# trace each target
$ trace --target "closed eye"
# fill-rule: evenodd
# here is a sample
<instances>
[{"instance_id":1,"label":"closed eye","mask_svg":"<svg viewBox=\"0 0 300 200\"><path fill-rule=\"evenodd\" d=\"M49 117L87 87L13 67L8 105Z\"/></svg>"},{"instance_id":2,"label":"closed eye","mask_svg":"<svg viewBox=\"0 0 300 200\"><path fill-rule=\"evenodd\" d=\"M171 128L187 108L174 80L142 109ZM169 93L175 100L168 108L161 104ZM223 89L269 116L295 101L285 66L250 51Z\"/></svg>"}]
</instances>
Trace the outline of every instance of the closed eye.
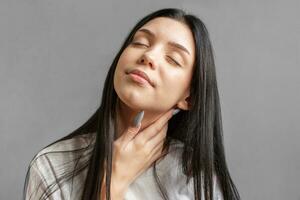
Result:
<instances>
[{"instance_id":1,"label":"closed eye","mask_svg":"<svg viewBox=\"0 0 300 200\"><path fill-rule=\"evenodd\" d=\"M171 61L175 63L176 65L181 66L176 60L169 56L166 56L171 59Z\"/></svg>"},{"instance_id":2,"label":"closed eye","mask_svg":"<svg viewBox=\"0 0 300 200\"><path fill-rule=\"evenodd\" d=\"M181 66L175 59L170 56L167 56L174 64L181 67ZM132 42L133 45L142 46L149 47L147 45L139 42Z\"/></svg>"},{"instance_id":3,"label":"closed eye","mask_svg":"<svg viewBox=\"0 0 300 200\"><path fill-rule=\"evenodd\" d=\"M132 44L142 46L149 47L145 44L144 44L137 42L132 42Z\"/></svg>"}]
</instances>

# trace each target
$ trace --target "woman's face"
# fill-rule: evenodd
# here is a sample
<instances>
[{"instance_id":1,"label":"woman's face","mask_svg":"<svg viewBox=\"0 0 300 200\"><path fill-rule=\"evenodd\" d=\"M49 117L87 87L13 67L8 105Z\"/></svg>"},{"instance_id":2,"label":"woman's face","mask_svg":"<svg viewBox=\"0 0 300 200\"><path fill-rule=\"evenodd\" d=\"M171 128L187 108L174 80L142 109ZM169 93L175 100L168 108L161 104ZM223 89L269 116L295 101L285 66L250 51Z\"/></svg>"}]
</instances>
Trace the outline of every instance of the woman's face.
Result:
<instances>
[{"instance_id":1,"label":"woman's face","mask_svg":"<svg viewBox=\"0 0 300 200\"><path fill-rule=\"evenodd\" d=\"M114 87L117 94L121 101L131 108L138 110L142 110L153 112L163 112L173 107L177 107L186 110L188 109L187 98L189 95L189 91L195 57L195 47L192 33L188 26L171 18L159 17L148 22L136 32L131 43L124 50L119 58L114 76ZM150 80L150 83L131 72L134 70L138 70L145 73Z\"/></svg>"}]
</instances>

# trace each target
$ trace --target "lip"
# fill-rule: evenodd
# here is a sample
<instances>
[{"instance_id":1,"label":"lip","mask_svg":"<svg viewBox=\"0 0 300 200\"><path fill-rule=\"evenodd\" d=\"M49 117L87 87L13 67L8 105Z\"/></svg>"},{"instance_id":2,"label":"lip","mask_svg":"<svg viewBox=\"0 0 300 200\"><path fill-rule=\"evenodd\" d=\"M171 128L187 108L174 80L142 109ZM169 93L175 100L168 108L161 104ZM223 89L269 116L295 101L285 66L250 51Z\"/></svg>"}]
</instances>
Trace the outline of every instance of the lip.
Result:
<instances>
[{"instance_id":1,"label":"lip","mask_svg":"<svg viewBox=\"0 0 300 200\"><path fill-rule=\"evenodd\" d=\"M142 71L137 69L132 69L134 70L131 70L127 73L130 74L134 74L139 76L144 79L152 86L153 86L153 83L146 73Z\"/></svg>"}]
</instances>

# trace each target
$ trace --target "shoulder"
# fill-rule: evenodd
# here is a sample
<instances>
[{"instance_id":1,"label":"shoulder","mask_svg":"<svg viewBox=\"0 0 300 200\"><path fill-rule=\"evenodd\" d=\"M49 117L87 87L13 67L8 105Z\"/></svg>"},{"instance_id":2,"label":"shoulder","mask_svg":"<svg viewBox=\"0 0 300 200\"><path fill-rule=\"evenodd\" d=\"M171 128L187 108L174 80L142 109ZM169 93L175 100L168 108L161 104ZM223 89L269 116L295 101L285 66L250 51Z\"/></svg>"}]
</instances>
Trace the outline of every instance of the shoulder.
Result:
<instances>
[{"instance_id":1,"label":"shoulder","mask_svg":"<svg viewBox=\"0 0 300 200\"><path fill-rule=\"evenodd\" d=\"M194 196L194 179L192 176L189 182L187 182L187 176L183 173L182 164L182 154L184 149L184 145L185 145L182 141L173 139L171 143L170 142L170 147L169 152L165 159L160 163L160 167L163 171L160 175L167 181L162 180L167 187L169 184L169 187L173 193L178 199L187 197L193 200ZM213 194L215 200L224 200L223 196L220 181L215 171L213 171ZM202 187L203 189L203 184Z\"/></svg>"},{"instance_id":2,"label":"shoulder","mask_svg":"<svg viewBox=\"0 0 300 200\"><path fill-rule=\"evenodd\" d=\"M69 139L56 142L46 147L41 150L35 155L30 163L29 168L32 168L39 172L43 179L50 182L55 181L54 179L59 176L66 173L66 170L70 169L74 169L74 164L75 166L76 161L79 161L79 156L82 162L88 159L89 154L91 154L92 148L94 143L95 133L89 133L83 135L75 136Z\"/></svg>"},{"instance_id":3,"label":"shoulder","mask_svg":"<svg viewBox=\"0 0 300 200\"><path fill-rule=\"evenodd\" d=\"M46 154L53 152L68 152L81 149L86 147L92 143L93 143L94 137L95 137L95 133L87 133L89 134L80 135L72 137L72 138L56 142L46 147L41 150L34 156L34 160Z\"/></svg>"},{"instance_id":4,"label":"shoulder","mask_svg":"<svg viewBox=\"0 0 300 200\"><path fill-rule=\"evenodd\" d=\"M29 165L26 177L25 188L25 199L39 199L48 192L50 191L49 188L54 189L53 184L58 183L62 177L70 173L78 166L82 163L86 163L88 161L91 150L94 143L94 133L90 133L85 135L75 136L69 139L56 142L46 147L41 150L34 156ZM59 188L62 195L67 194L69 190L64 188ZM76 178L80 180L84 179L84 174L79 174L81 175ZM57 196L60 193L56 193ZM69 184L65 184L66 186Z\"/></svg>"}]
</instances>

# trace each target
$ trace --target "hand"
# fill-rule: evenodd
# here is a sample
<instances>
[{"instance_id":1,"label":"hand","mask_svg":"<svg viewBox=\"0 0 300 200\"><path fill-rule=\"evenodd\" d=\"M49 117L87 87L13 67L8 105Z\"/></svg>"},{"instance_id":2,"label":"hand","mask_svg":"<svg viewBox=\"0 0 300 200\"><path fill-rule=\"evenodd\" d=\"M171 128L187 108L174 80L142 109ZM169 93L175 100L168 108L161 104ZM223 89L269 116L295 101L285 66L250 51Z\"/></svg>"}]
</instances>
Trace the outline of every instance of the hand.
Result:
<instances>
[{"instance_id":1,"label":"hand","mask_svg":"<svg viewBox=\"0 0 300 200\"><path fill-rule=\"evenodd\" d=\"M132 126L128 127L122 135L114 142L114 146L112 162L112 185L119 187L118 191L125 191L130 184L141 174L150 167L152 163L156 160L161 157L162 153L163 146L164 140L166 136L168 125L168 121L173 115L173 109L171 109L150 125L144 129L140 133L139 131L141 124L137 127Z\"/></svg>"}]
</instances>

